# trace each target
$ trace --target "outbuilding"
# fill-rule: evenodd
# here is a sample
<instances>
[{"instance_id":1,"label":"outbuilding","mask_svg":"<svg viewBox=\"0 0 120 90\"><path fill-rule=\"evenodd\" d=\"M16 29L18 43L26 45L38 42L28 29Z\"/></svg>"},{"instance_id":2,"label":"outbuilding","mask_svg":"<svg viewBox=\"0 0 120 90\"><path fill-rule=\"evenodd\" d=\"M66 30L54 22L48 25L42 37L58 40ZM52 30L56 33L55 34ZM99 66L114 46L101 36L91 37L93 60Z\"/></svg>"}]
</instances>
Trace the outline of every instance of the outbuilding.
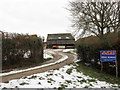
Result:
<instances>
[{"instance_id":1,"label":"outbuilding","mask_svg":"<svg viewBox=\"0 0 120 90\"><path fill-rule=\"evenodd\" d=\"M50 48L57 48L55 49L60 48L71 49L75 48L75 40L73 36L72 37L71 33L59 33L55 34L48 34L47 39L47 47Z\"/></svg>"}]
</instances>

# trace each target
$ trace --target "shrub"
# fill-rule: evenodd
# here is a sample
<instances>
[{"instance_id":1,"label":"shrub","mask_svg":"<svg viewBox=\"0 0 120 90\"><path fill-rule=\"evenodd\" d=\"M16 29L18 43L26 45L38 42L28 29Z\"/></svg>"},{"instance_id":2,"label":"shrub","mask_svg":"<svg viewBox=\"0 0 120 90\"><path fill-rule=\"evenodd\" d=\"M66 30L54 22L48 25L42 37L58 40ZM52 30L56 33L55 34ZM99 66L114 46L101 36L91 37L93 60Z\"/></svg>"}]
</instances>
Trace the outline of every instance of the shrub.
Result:
<instances>
[{"instance_id":1,"label":"shrub","mask_svg":"<svg viewBox=\"0 0 120 90\"><path fill-rule=\"evenodd\" d=\"M28 66L33 64L36 63L43 62L43 50L42 39L39 37L30 35L26 35L13 33L5 33L4 37L2 39L2 63L3 69L11 68L20 67L27 66L28 64ZM24 56L26 55L27 57Z\"/></svg>"},{"instance_id":2,"label":"shrub","mask_svg":"<svg viewBox=\"0 0 120 90\"><path fill-rule=\"evenodd\" d=\"M89 37L82 39L78 40L77 43L77 51L78 59L80 59L83 61L81 62L88 63L94 67L100 69L100 64L97 62L100 62L100 51L103 50L116 50L117 52L118 69L118 71L120 76L120 53L119 55L120 51L120 39L117 39L117 37L112 38L112 40L109 39L111 38L107 38L103 41L102 41L98 39L96 38L98 37L89 36L91 37ZM115 66L114 68L112 67L108 67L111 65L115 65L115 63L113 62L104 62L103 65L104 71L110 73L110 74L114 74L115 76Z\"/></svg>"}]
</instances>

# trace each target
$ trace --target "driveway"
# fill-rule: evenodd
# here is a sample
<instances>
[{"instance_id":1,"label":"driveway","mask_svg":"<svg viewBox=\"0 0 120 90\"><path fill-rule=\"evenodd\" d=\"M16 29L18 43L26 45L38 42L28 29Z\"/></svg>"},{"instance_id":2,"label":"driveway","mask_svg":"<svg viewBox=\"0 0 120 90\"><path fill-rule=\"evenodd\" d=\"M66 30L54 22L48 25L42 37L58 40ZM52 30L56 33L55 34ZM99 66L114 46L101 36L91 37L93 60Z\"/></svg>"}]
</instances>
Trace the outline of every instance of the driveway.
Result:
<instances>
[{"instance_id":1,"label":"driveway","mask_svg":"<svg viewBox=\"0 0 120 90\"><path fill-rule=\"evenodd\" d=\"M4 82L14 79L20 78L24 76L28 76L33 74L40 73L53 69L56 69L64 66L71 63L77 59L77 56L73 54L65 53L64 53L60 51L54 51L55 53L54 54L55 58L53 60L43 63L47 66L39 68L32 70L30 70L18 73L8 75L2 76L0 78L2 78L2 82ZM67 56L69 58L67 58L61 62L54 64L52 64L48 66L45 64L52 63L53 63L63 58L65 57L63 56ZM52 49L51 51L53 51Z\"/></svg>"}]
</instances>

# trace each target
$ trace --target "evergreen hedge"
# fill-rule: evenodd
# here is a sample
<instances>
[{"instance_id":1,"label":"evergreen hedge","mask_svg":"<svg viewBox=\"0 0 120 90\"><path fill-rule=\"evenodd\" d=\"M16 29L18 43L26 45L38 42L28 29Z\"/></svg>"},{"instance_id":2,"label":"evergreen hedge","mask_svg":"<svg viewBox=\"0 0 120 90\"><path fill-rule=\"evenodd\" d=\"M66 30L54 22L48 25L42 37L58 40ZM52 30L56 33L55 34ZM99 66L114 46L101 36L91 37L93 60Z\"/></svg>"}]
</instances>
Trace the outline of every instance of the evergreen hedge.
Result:
<instances>
[{"instance_id":1,"label":"evergreen hedge","mask_svg":"<svg viewBox=\"0 0 120 90\"><path fill-rule=\"evenodd\" d=\"M35 63L39 63L43 62L43 49L42 40L41 38L34 35L32 36L33 35L29 35L25 34L27 35L12 33L6 33L3 35L2 42L2 68L4 69L20 67L29 66ZM24 55L29 54L26 56Z\"/></svg>"},{"instance_id":2,"label":"evergreen hedge","mask_svg":"<svg viewBox=\"0 0 120 90\"><path fill-rule=\"evenodd\" d=\"M119 75L120 77L120 39L117 38L117 37L109 39L107 38L103 41L99 40L98 38L94 36L91 36L83 39L79 39L81 40L77 41L77 51L78 59L80 59L83 61L81 62L87 63L88 67L90 64L92 67L100 69L101 65L100 67L100 51L103 50L116 50L117 52L118 69ZM104 72L111 73L109 74L114 74L115 76L116 68L113 66L115 66L115 62L104 62L103 64L103 68Z\"/></svg>"}]
</instances>

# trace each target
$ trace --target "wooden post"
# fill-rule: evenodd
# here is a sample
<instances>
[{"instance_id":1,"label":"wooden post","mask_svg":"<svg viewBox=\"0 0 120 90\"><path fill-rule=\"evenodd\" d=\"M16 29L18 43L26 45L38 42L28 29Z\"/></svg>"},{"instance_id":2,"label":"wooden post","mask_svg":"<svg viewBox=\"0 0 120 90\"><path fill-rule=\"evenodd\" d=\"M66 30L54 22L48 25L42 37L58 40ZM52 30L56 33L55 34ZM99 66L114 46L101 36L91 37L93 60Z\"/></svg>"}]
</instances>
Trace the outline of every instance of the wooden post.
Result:
<instances>
[{"instance_id":1,"label":"wooden post","mask_svg":"<svg viewBox=\"0 0 120 90\"><path fill-rule=\"evenodd\" d=\"M116 78L118 78L118 67L117 58L116 61Z\"/></svg>"},{"instance_id":2,"label":"wooden post","mask_svg":"<svg viewBox=\"0 0 120 90\"><path fill-rule=\"evenodd\" d=\"M101 60L101 72L103 72L103 64Z\"/></svg>"},{"instance_id":3,"label":"wooden post","mask_svg":"<svg viewBox=\"0 0 120 90\"><path fill-rule=\"evenodd\" d=\"M101 68L101 72L103 72L103 64L101 60L101 50L100 52L100 56Z\"/></svg>"}]
</instances>

